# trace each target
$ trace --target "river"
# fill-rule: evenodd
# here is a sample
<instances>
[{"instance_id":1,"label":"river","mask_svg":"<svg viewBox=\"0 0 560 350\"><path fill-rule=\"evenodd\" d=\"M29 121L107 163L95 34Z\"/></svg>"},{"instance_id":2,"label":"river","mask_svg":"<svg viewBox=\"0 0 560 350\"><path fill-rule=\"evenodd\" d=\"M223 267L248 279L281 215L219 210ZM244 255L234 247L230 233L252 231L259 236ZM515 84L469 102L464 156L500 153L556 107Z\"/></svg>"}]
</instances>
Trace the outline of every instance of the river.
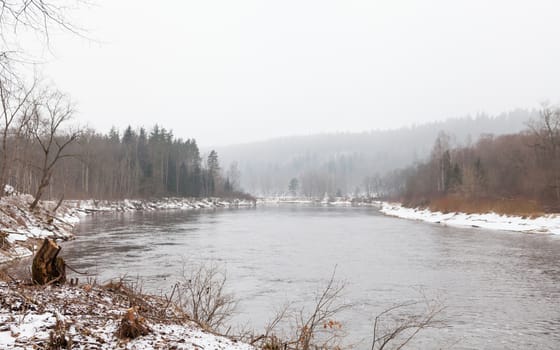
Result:
<instances>
[{"instance_id":1,"label":"river","mask_svg":"<svg viewBox=\"0 0 560 350\"><path fill-rule=\"evenodd\" d=\"M556 349L560 347L560 237L556 236L454 228L388 217L371 208L337 208L285 205L247 209L186 211L178 210L101 215L84 218L77 228L77 239L64 244L64 256L73 268L97 274L98 282L125 275L142 280L145 291L169 294L183 267L201 263L215 263L227 271L229 289L239 301L236 314L230 323L260 330L279 307L288 302L310 306L316 293L327 282L336 267L336 279L346 282L343 299L354 306L339 316L349 334L347 339L359 349L369 348L374 316L394 304L423 298L436 299L446 308L440 316L444 326L421 333L408 349L528 349Z\"/></svg>"}]
</instances>

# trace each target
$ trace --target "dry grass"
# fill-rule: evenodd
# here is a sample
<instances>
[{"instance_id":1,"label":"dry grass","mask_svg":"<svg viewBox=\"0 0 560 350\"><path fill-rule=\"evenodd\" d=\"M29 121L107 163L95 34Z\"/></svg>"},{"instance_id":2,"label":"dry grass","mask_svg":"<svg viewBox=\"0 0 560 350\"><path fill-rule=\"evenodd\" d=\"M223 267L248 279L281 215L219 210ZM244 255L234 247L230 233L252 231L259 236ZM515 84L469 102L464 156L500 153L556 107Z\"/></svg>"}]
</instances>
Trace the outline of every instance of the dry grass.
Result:
<instances>
[{"instance_id":1,"label":"dry grass","mask_svg":"<svg viewBox=\"0 0 560 350\"><path fill-rule=\"evenodd\" d=\"M486 198L466 198L452 195L433 199L426 206L433 211L438 211L446 213L451 212L462 212L470 214L479 213L488 213L492 212L504 215L513 215L525 217L537 217L545 214L545 210L537 201L525 199L506 199L502 198L498 199Z\"/></svg>"}]
</instances>

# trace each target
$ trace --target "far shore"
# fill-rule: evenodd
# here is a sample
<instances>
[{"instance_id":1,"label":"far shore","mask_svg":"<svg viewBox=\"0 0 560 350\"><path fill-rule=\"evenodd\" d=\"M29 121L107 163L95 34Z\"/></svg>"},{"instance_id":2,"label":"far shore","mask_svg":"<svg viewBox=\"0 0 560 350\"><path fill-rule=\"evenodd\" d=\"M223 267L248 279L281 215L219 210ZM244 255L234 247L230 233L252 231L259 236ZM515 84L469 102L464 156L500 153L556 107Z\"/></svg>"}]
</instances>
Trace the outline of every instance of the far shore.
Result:
<instances>
[{"instance_id":1,"label":"far shore","mask_svg":"<svg viewBox=\"0 0 560 350\"><path fill-rule=\"evenodd\" d=\"M414 220L455 227L520 232L527 233L560 234L560 214L551 214L541 213L530 215L501 214L490 210L473 213L467 213L459 211L453 211L445 212L418 207L408 207L399 202L392 202L369 198L369 199L335 198L326 199L286 196L258 198L258 204L271 205L313 205L329 207L358 207L362 206L378 208L384 215L405 219Z\"/></svg>"}]
</instances>

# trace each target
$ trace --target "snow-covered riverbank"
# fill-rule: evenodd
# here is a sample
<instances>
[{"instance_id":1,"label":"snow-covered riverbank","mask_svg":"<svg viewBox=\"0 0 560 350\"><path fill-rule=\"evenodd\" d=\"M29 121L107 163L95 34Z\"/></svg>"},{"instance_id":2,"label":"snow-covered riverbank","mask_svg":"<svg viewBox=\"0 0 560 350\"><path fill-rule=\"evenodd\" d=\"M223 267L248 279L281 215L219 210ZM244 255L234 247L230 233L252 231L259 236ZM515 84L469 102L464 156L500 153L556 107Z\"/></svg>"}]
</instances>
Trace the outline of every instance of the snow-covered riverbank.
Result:
<instances>
[{"instance_id":1,"label":"snow-covered riverbank","mask_svg":"<svg viewBox=\"0 0 560 350\"><path fill-rule=\"evenodd\" d=\"M107 200L77 200L65 201L65 205L85 214L97 212L125 212L143 210L158 210L181 209L201 209L224 208L228 208L251 207L255 206L255 202L248 200L232 199L210 198L199 199L191 198L177 198L172 197L153 200L133 200L129 199L113 201Z\"/></svg>"},{"instance_id":2,"label":"snow-covered riverbank","mask_svg":"<svg viewBox=\"0 0 560 350\"><path fill-rule=\"evenodd\" d=\"M29 210L29 204L34 200L31 195L15 194L0 198L0 264L24 257L31 256L37 247L37 243L44 238L50 238L66 240L73 238L72 228L79 222L81 216L97 213L128 212L143 210L163 210L178 209L182 210L251 207L256 205L254 201L234 199L208 198L204 199L182 198L165 198L154 200L122 200L118 201L98 200L76 200L64 201L60 207L56 209L57 203L50 201L42 201L34 211Z\"/></svg>"},{"instance_id":3,"label":"snow-covered riverbank","mask_svg":"<svg viewBox=\"0 0 560 350\"><path fill-rule=\"evenodd\" d=\"M372 199L356 198L348 198L342 197L318 199L318 198L301 197L283 196L279 196L275 197L269 197L259 198L257 201L258 204L267 205L279 205L283 204L294 205L308 205L321 206L344 207L358 206L373 207L380 207L380 202Z\"/></svg>"},{"instance_id":4,"label":"snow-covered riverbank","mask_svg":"<svg viewBox=\"0 0 560 350\"><path fill-rule=\"evenodd\" d=\"M73 237L72 230L74 226L79 220L79 213L75 210L64 205L62 205L54 211L56 207L56 203L47 201L41 202L33 211L29 209L29 204L34 200L31 195L13 195L0 198L0 264L5 263L20 258L31 256L35 250L38 242L44 238L52 238L66 240Z\"/></svg>"},{"instance_id":5,"label":"snow-covered riverbank","mask_svg":"<svg viewBox=\"0 0 560 350\"><path fill-rule=\"evenodd\" d=\"M560 234L560 214L553 214L532 218L513 216L500 215L495 213L479 214L451 213L433 212L427 209L409 208L405 207L398 203L391 203L383 202L380 211L387 215L407 219L416 220L456 227L469 227L530 233L541 233Z\"/></svg>"}]
</instances>

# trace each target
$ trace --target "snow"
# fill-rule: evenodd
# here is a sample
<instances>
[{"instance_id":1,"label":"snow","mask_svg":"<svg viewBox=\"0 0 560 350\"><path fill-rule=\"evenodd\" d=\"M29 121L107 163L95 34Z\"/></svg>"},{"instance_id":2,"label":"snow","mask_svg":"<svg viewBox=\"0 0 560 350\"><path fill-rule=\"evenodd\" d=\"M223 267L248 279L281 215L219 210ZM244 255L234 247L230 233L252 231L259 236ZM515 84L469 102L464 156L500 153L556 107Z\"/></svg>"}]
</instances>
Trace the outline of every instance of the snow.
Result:
<instances>
[{"instance_id":1,"label":"snow","mask_svg":"<svg viewBox=\"0 0 560 350\"><path fill-rule=\"evenodd\" d=\"M539 233L560 234L560 214L551 214L533 218L502 215L495 213L478 214L433 212L427 209L407 208L398 203L391 203L383 202L380 211L387 215L407 219L416 220L456 227L470 227L487 229L531 233Z\"/></svg>"},{"instance_id":2,"label":"snow","mask_svg":"<svg viewBox=\"0 0 560 350\"><path fill-rule=\"evenodd\" d=\"M15 246L13 249L12 257L19 258L30 256L34 253L29 249L25 247L19 246Z\"/></svg>"},{"instance_id":3,"label":"snow","mask_svg":"<svg viewBox=\"0 0 560 350\"><path fill-rule=\"evenodd\" d=\"M51 231L43 229L43 228L35 226L30 228L29 229L27 233L28 236L35 238L43 238L52 236L53 234Z\"/></svg>"},{"instance_id":4,"label":"snow","mask_svg":"<svg viewBox=\"0 0 560 350\"><path fill-rule=\"evenodd\" d=\"M0 328L0 348L5 349L15 345L17 339L18 343L27 341L34 337L39 337L48 338L49 334L45 330L54 326L56 320L52 314L47 312L43 314L25 314L18 318L18 322L10 322L10 315L0 314L0 324L4 324L4 327Z\"/></svg>"},{"instance_id":5,"label":"snow","mask_svg":"<svg viewBox=\"0 0 560 350\"><path fill-rule=\"evenodd\" d=\"M10 185L5 185L4 189L4 193L7 195L12 195L16 193L14 187L13 187Z\"/></svg>"},{"instance_id":6,"label":"snow","mask_svg":"<svg viewBox=\"0 0 560 350\"><path fill-rule=\"evenodd\" d=\"M10 327L10 331L13 337L15 334L18 339L23 340L28 339L34 336L48 336L48 333L43 331L43 334L37 334L45 328L49 327L54 326L56 320L55 316L51 313L48 312L43 314L35 314L31 313L23 316L23 320L21 320L19 324L12 324Z\"/></svg>"},{"instance_id":7,"label":"snow","mask_svg":"<svg viewBox=\"0 0 560 350\"><path fill-rule=\"evenodd\" d=\"M74 201L66 201L64 204L83 214L90 214L96 212L126 212L142 210L150 211L155 210L184 209L202 209L225 208L251 207L255 206L255 201L235 199L227 200L216 198L199 199L189 198L164 198L157 200L137 200L127 199L119 201L92 200ZM65 221L71 222L76 219L70 219Z\"/></svg>"},{"instance_id":8,"label":"snow","mask_svg":"<svg viewBox=\"0 0 560 350\"><path fill-rule=\"evenodd\" d=\"M69 287L69 286L38 288L21 284L0 282L0 349L18 349L47 348L51 334L59 330L72 344L72 349L114 349L118 348L142 350L146 349L169 349L255 350L253 346L205 331L189 319L176 314L164 298L136 295L147 309L143 311L146 324L150 330L149 334L131 340L119 339L116 335L121 320L129 306L129 298L122 290L96 286Z\"/></svg>"},{"instance_id":9,"label":"snow","mask_svg":"<svg viewBox=\"0 0 560 350\"><path fill-rule=\"evenodd\" d=\"M15 233L11 233L7 235L6 241L12 244L18 241L25 241L27 240L27 236L25 234Z\"/></svg>"}]
</instances>

